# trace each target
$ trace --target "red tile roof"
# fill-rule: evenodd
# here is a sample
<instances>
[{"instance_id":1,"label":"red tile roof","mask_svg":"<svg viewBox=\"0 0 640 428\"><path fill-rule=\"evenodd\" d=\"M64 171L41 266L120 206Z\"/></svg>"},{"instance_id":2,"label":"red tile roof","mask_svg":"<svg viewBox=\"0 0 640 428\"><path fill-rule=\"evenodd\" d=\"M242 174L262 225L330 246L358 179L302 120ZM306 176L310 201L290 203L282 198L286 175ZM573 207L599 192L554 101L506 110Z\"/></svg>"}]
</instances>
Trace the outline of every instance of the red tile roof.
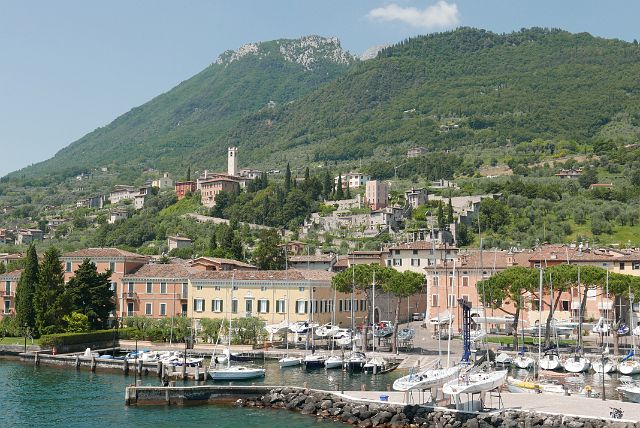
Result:
<instances>
[{"instance_id":1,"label":"red tile roof","mask_svg":"<svg viewBox=\"0 0 640 428\"><path fill-rule=\"evenodd\" d=\"M233 278L238 281L250 281L254 280L263 281L287 281L330 281L335 274L324 270L315 270L292 269L288 270L274 270L252 271L248 270L226 271L200 271L191 276L194 281L211 280L230 280Z\"/></svg>"},{"instance_id":2,"label":"red tile roof","mask_svg":"<svg viewBox=\"0 0 640 428\"><path fill-rule=\"evenodd\" d=\"M140 278L151 279L155 278L162 279L178 279L183 280L192 276L197 271L182 263L173 263L163 264L153 263L151 264L146 264L141 267L134 273L126 275L123 280Z\"/></svg>"},{"instance_id":3,"label":"red tile roof","mask_svg":"<svg viewBox=\"0 0 640 428\"><path fill-rule=\"evenodd\" d=\"M69 253L63 254L61 258L131 258L142 259L140 258L148 259L148 257L142 255L119 249L115 248L87 248L76 251Z\"/></svg>"}]
</instances>

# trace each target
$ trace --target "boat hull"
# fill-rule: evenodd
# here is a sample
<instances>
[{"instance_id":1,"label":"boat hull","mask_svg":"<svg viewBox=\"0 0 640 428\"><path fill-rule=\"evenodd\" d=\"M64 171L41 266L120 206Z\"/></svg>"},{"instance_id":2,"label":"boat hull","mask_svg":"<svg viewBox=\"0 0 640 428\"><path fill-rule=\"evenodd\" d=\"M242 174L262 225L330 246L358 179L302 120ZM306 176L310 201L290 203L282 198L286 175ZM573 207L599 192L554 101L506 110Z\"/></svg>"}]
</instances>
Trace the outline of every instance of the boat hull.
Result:
<instances>
[{"instance_id":1,"label":"boat hull","mask_svg":"<svg viewBox=\"0 0 640 428\"><path fill-rule=\"evenodd\" d=\"M513 362L518 368L523 369L527 369L527 370L533 367L534 363L533 359L529 357L517 356L513 361Z\"/></svg>"},{"instance_id":2,"label":"boat hull","mask_svg":"<svg viewBox=\"0 0 640 428\"><path fill-rule=\"evenodd\" d=\"M280 358L279 363L281 368L288 367L298 366L302 364L302 358L286 357L281 359Z\"/></svg>"},{"instance_id":3,"label":"boat hull","mask_svg":"<svg viewBox=\"0 0 640 428\"><path fill-rule=\"evenodd\" d=\"M209 371L209 376L214 380L239 380L257 378L265 376L265 369L252 368L242 367L231 367L226 369L214 369Z\"/></svg>"},{"instance_id":4,"label":"boat hull","mask_svg":"<svg viewBox=\"0 0 640 428\"><path fill-rule=\"evenodd\" d=\"M640 373L640 362L634 360L632 361L627 361L621 362L618 366L618 370L621 374L626 375L632 375Z\"/></svg>"},{"instance_id":5,"label":"boat hull","mask_svg":"<svg viewBox=\"0 0 640 428\"><path fill-rule=\"evenodd\" d=\"M581 357L571 357L566 359L563 365L565 370L569 372L575 373L579 373L584 372L589 370L590 366L590 362L587 358Z\"/></svg>"},{"instance_id":6,"label":"boat hull","mask_svg":"<svg viewBox=\"0 0 640 428\"><path fill-rule=\"evenodd\" d=\"M406 391L414 389L427 389L439 386L450 381L456 377L460 371L460 367L450 367L452 368L438 369L431 369L402 377L393 382L393 389L397 391Z\"/></svg>"},{"instance_id":7,"label":"boat hull","mask_svg":"<svg viewBox=\"0 0 640 428\"><path fill-rule=\"evenodd\" d=\"M616 371L616 363L608 359L605 359L603 364L602 360L599 360L593 361L592 365L591 365L594 372L599 373L611 373L615 371Z\"/></svg>"},{"instance_id":8,"label":"boat hull","mask_svg":"<svg viewBox=\"0 0 640 428\"><path fill-rule=\"evenodd\" d=\"M548 356L546 357L542 357L539 362L539 367L544 370L550 370L548 371L558 370L562 369L562 362L558 356Z\"/></svg>"},{"instance_id":9,"label":"boat hull","mask_svg":"<svg viewBox=\"0 0 640 428\"><path fill-rule=\"evenodd\" d=\"M508 372L507 370L502 370L489 373L484 373L472 374L467 376L463 375L444 384L443 388L443 392L448 395L457 396L461 394L472 394L490 391L501 386L505 383Z\"/></svg>"},{"instance_id":10,"label":"boat hull","mask_svg":"<svg viewBox=\"0 0 640 428\"><path fill-rule=\"evenodd\" d=\"M337 369L342 368L343 364L343 360L339 358L335 359L330 358L325 361L325 368L330 369Z\"/></svg>"},{"instance_id":11,"label":"boat hull","mask_svg":"<svg viewBox=\"0 0 640 428\"><path fill-rule=\"evenodd\" d=\"M640 403L640 387L638 386L622 386L617 388L617 390L621 392L623 394L624 398L632 402L636 403Z\"/></svg>"}]
</instances>

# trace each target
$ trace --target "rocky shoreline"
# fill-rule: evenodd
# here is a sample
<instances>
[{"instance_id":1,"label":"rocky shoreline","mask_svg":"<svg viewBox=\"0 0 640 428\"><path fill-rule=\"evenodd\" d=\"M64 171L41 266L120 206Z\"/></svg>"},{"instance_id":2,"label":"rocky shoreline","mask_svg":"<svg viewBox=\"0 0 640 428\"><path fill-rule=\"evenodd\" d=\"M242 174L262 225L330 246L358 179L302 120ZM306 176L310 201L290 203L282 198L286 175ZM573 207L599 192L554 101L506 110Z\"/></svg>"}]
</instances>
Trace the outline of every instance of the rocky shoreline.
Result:
<instances>
[{"instance_id":1,"label":"rocky shoreline","mask_svg":"<svg viewBox=\"0 0 640 428\"><path fill-rule=\"evenodd\" d=\"M331 392L289 387L274 388L258 398L249 398L238 399L234 404L239 407L259 407L291 410L325 419L329 419L364 428L379 427L398 428L409 427L413 428L422 427L478 428L483 427L557 427L586 428L611 427L640 428L640 422L617 421L610 419L598 419L546 414L513 410L500 410L484 413L464 412L451 409L413 405L402 405L391 403L349 399Z\"/></svg>"}]
</instances>

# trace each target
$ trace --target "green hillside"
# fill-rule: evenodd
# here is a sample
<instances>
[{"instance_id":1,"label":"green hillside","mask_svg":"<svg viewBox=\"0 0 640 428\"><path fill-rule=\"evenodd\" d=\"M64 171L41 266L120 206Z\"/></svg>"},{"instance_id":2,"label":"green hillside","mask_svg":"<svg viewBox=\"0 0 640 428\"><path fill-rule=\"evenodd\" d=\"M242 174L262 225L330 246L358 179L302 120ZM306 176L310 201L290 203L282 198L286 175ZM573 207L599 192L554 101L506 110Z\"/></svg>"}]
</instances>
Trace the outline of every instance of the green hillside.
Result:
<instances>
[{"instance_id":1,"label":"green hillside","mask_svg":"<svg viewBox=\"0 0 640 428\"><path fill-rule=\"evenodd\" d=\"M224 135L243 116L264 108L272 101L276 106L297 98L344 73L357 60L341 49L337 39L309 36L301 39L273 41L246 45L237 50L224 52L214 64L167 92L117 118L107 126L95 130L60 151L51 159L10 175L16 177L40 178L55 181L101 166L108 166L115 170L126 170L132 166L141 173L143 166L184 173L191 154L201 148L206 157L198 162L202 166L220 165L217 158L226 153L227 142Z\"/></svg>"}]
</instances>

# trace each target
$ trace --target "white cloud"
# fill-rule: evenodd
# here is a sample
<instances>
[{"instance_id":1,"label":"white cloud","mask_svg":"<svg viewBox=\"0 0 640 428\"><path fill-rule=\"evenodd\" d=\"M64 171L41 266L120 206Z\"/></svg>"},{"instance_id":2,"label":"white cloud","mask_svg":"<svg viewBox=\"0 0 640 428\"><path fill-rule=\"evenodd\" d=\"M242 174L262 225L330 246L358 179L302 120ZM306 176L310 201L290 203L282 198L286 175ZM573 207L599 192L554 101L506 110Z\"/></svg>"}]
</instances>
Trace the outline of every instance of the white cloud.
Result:
<instances>
[{"instance_id":1,"label":"white cloud","mask_svg":"<svg viewBox=\"0 0 640 428\"><path fill-rule=\"evenodd\" d=\"M455 27L459 22L459 13L457 5L453 3L450 4L443 0L441 0L436 3L421 10L414 7L403 7L393 4L371 10L367 15L370 19L383 22L398 21L408 24L412 26L429 30L436 29L442 29Z\"/></svg>"}]
</instances>

